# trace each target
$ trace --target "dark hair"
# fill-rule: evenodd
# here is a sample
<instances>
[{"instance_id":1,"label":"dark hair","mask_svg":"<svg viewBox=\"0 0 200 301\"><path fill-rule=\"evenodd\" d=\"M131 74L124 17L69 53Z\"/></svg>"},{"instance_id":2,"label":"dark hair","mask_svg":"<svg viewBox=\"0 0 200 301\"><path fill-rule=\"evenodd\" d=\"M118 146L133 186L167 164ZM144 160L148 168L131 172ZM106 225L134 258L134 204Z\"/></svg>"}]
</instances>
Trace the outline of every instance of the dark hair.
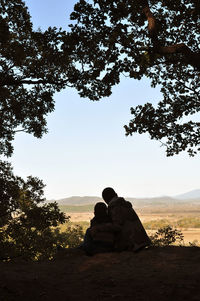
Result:
<instances>
[{"instance_id":1,"label":"dark hair","mask_svg":"<svg viewBox=\"0 0 200 301\"><path fill-rule=\"evenodd\" d=\"M94 213L96 214L101 213L99 214L106 212L107 214L107 208L106 204L102 202L99 202L95 204L94 209Z\"/></svg>"},{"instance_id":2,"label":"dark hair","mask_svg":"<svg viewBox=\"0 0 200 301\"><path fill-rule=\"evenodd\" d=\"M102 202L99 202L95 204L94 210L95 218L96 222L108 222L108 217L107 206L106 204Z\"/></svg>"},{"instance_id":3,"label":"dark hair","mask_svg":"<svg viewBox=\"0 0 200 301\"><path fill-rule=\"evenodd\" d=\"M108 187L104 189L102 193L102 197L107 204L113 197L117 196L117 195L113 188L109 187Z\"/></svg>"}]
</instances>

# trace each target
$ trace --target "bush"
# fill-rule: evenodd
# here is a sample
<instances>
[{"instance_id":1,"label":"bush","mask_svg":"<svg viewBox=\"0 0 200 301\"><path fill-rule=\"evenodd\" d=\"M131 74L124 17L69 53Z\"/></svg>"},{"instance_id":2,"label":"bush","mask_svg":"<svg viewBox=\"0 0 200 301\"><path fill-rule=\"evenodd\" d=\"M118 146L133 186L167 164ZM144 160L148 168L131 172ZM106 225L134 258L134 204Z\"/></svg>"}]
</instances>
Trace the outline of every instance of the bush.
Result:
<instances>
[{"instance_id":1,"label":"bush","mask_svg":"<svg viewBox=\"0 0 200 301\"><path fill-rule=\"evenodd\" d=\"M189 246L192 247L200 247L200 244L198 240L196 239L191 242L189 242Z\"/></svg>"},{"instance_id":2,"label":"bush","mask_svg":"<svg viewBox=\"0 0 200 301\"><path fill-rule=\"evenodd\" d=\"M79 246L83 240L84 236L84 232L82 226L77 224L75 225L73 225L70 221L66 223L64 231L59 228L55 229L55 233L58 239L59 245L60 247L65 248L74 248Z\"/></svg>"},{"instance_id":3,"label":"bush","mask_svg":"<svg viewBox=\"0 0 200 301\"><path fill-rule=\"evenodd\" d=\"M169 225L159 229L158 230L155 234L150 236L151 241L153 246L159 246L163 247L171 245L177 242L180 244L184 241L183 240L184 237L181 231L176 229L174 229L170 226Z\"/></svg>"},{"instance_id":4,"label":"bush","mask_svg":"<svg viewBox=\"0 0 200 301\"><path fill-rule=\"evenodd\" d=\"M36 260L45 259L43 258L51 259L54 255L58 245L63 244L66 246L76 246L82 236L80 227L68 228L68 234L62 234L59 229L58 226L70 220L63 212L61 212L56 202L47 204L44 201L43 192L44 184L38 178L28 177L26 181L19 177L16 177L13 173L10 164L0 161L0 259L10 260L15 257L21 256L27 259Z\"/></svg>"}]
</instances>

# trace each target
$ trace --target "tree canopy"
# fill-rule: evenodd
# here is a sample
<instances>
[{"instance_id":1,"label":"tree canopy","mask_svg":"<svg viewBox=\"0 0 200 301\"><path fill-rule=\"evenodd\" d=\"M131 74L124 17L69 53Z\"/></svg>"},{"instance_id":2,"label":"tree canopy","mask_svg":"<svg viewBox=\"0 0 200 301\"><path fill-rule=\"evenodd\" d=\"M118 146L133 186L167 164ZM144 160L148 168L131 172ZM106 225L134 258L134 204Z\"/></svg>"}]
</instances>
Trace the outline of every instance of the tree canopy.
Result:
<instances>
[{"instance_id":1,"label":"tree canopy","mask_svg":"<svg viewBox=\"0 0 200 301\"><path fill-rule=\"evenodd\" d=\"M56 237L53 237L53 233L50 231L52 226L56 227L60 223L64 223L67 219L63 213L61 213L56 203L44 204L43 192L44 184L38 178L28 177L27 181L25 181L20 177L14 176L10 163L1 162L0 167L0 259L4 258L5 259L22 255L28 258L43 257L49 257L52 253L53 245L56 245L57 241Z\"/></svg>"},{"instance_id":2,"label":"tree canopy","mask_svg":"<svg viewBox=\"0 0 200 301\"><path fill-rule=\"evenodd\" d=\"M47 131L46 122L46 115L54 110L54 102L53 97L54 93L68 86L73 86L79 88L77 78L77 72L73 66L71 55L73 43L67 43L71 36L61 29L49 28L43 33L40 29L34 32L28 11L23 1L19 0L14 1L0 0L0 155L11 156L13 151L12 142L16 132L24 131L39 138ZM40 179L31 176L24 180L20 177L14 175L10 164L0 160L0 259L9 259L17 256L21 256L31 259L51 258L55 255L57 247L73 247L80 243L83 235L81 227L72 227L68 225L65 232L61 233L57 226L69 220L60 210L57 203L44 203L45 199L43 195L44 184Z\"/></svg>"},{"instance_id":3,"label":"tree canopy","mask_svg":"<svg viewBox=\"0 0 200 301\"><path fill-rule=\"evenodd\" d=\"M46 31L34 30L30 19L30 15L27 8L22 0L11 1L7 0L1 0L0 3L0 154L11 156L13 149L11 144L16 132L23 131L32 134L36 137L40 138L43 133L47 132L46 121L46 115L54 110L54 102L53 97L54 93L68 86L73 86L80 90L82 89L78 79L78 71L74 68L71 56L74 41L71 39L70 35L61 29L54 28L49 27Z\"/></svg>"},{"instance_id":4,"label":"tree canopy","mask_svg":"<svg viewBox=\"0 0 200 301\"><path fill-rule=\"evenodd\" d=\"M152 104L153 100L148 99L145 105L131 108L132 120L125 126L126 136L135 133L149 133L151 139L160 140L166 147L167 155L174 155L186 149L192 156L199 150L200 134L200 123L189 116L199 112L199 80L200 62L199 39L199 21L200 7L199 0L180 0L163 2L158 0L119 0L115 1L107 0L80 0L75 6L71 18L73 22L70 33L59 29L50 27L45 31L33 30L28 10L22 0L11 1L1 0L0 21L0 154L11 156L13 149L11 144L16 132L23 131L40 138L47 130L46 115L54 110L54 93L68 86L76 88L81 96L96 100L111 94L112 86L118 84L122 75L138 80L144 77L150 78L152 87L160 86L163 97L156 106Z\"/></svg>"},{"instance_id":5,"label":"tree canopy","mask_svg":"<svg viewBox=\"0 0 200 301\"><path fill-rule=\"evenodd\" d=\"M44 193L44 183L36 177L29 176L26 181L19 177L14 175L10 163L0 161L0 260L9 260L16 257L21 257L34 260L51 259L55 256L58 248L72 247L76 247L81 243L83 236L83 232L82 227L78 225L72 226L69 222L69 216L66 216L65 213L61 212L56 202L48 203L45 202ZM65 231L60 231L60 225L65 223Z\"/></svg>"},{"instance_id":6,"label":"tree canopy","mask_svg":"<svg viewBox=\"0 0 200 301\"><path fill-rule=\"evenodd\" d=\"M40 138L47 130L46 115L54 110L54 93L69 86L76 88L81 96L96 100L111 94L112 86L119 83L122 75L138 80L144 76L150 78L152 87L160 86L164 98L154 107L151 100L144 105L131 108L132 120L125 127L126 135L148 132L151 139L160 140L166 147L167 155L174 155L186 149L191 156L200 150L200 123L190 116L200 111L199 86L200 57L199 42L200 0L172 0L164 2L157 0L80 0L75 6L70 18L74 21L69 33L51 26L45 31L33 30L29 13L23 1L0 0L0 155L10 156L13 152L12 141L16 132L24 131ZM67 219L55 203L45 204L43 196L44 185L38 178L28 177L26 181L14 175L10 164L0 160L0 258L22 255L34 259L53 256L58 245L67 246L76 246L82 238L81 228L69 228L65 234L61 234L57 226Z\"/></svg>"},{"instance_id":7,"label":"tree canopy","mask_svg":"<svg viewBox=\"0 0 200 301\"><path fill-rule=\"evenodd\" d=\"M81 0L75 5L71 18L74 22L71 26L71 35L77 42L73 52L73 58L77 64L78 70L86 81L84 93L93 100L98 100L101 96L110 96L112 86L119 83L122 75L139 80L144 76L150 78L152 87L160 86L163 97L155 107L150 99L145 105L131 108L132 120L125 126L126 136L135 133L149 133L151 139L160 140L166 147L167 156L177 154L186 149L192 156L200 150L200 123L195 121L195 118L188 121L188 117L200 111L199 89L200 53L199 46L200 4L199 0L172 0L163 2L159 0L93 0L89 1Z\"/></svg>"}]
</instances>

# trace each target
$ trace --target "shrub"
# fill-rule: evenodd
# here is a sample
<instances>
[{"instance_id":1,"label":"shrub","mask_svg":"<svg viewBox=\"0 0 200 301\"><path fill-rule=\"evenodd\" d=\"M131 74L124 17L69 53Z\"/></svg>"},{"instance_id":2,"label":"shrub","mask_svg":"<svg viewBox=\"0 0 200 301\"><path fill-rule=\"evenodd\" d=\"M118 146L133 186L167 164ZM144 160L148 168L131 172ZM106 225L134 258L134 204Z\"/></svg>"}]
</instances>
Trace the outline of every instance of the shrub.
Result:
<instances>
[{"instance_id":1,"label":"shrub","mask_svg":"<svg viewBox=\"0 0 200 301\"><path fill-rule=\"evenodd\" d=\"M180 245L183 241L183 239L184 237L181 231L176 229L174 229L170 226L169 225L159 229L158 230L155 234L150 236L151 241L153 246L159 246L163 247L171 245L176 242L178 242Z\"/></svg>"},{"instance_id":2,"label":"shrub","mask_svg":"<svg viewBox=\"0 0 200 301\"><path fill-rule=\"evenodd\" d=\"M191 242L189 242L189 246L192 247L200 247L200 244L198 240L196 239Z\"/></svg>"},{"instance_id":3,"label":"shrub","mask_svg":"<svg viewBox=\"0 0 200 301\"><path fill-rule=\"evenodd\" d=\"M57 236L59 244L60 247L65 248L74 248L79 246L83 240L84 236L84 232L82 226L77 224L72 224L70 221L66 223L64 231L59 228L55 229L55 235Z\"/></svg>"},{"instance_id":4,"label":"shrub","mask_svg":"<svg viewBox=\"0 0 200 301\"><path fill-rule=\"evenodd\" d=\"M26 181L19 177L15 176L9 163L0 162L0 259L10 260L14 257L22 256L27 259L36 260L47 258L48 259L52 258L56 251L57 247L61 242L67 246L73 246L77 244L81 236L81 229L77 227L72 229L68 227L69 234L61 234L58 226L70 220L63 212L61 212L56 202L47 204L44 202L43 193L44 184L38 178L28 177Z\"/></svg>"}]
</instances>

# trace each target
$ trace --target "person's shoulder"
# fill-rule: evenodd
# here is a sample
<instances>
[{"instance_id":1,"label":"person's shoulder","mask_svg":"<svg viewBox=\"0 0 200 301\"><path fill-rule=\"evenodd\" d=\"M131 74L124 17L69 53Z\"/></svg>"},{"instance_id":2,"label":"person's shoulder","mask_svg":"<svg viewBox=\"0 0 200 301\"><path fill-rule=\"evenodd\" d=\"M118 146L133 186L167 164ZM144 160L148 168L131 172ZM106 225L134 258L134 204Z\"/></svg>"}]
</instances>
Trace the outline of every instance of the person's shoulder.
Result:
<instances>
[{"instance_id":1,"label":"person's shoulder","mask_svg":"<svg viewBox=\"0 0 200 301\"><path fill-rule=\"evenodd\" d=\"M130 201L126 201L126 207L131 208L132 208L132 203Z\"/></svg>"},{"instance_id":2,"label":"person's shoulder","mask_svg":"<svg viewBox=\"0 0 200 301\"><path fill-rule=\"evenodd\" d=\"M96 218L94 216L90 221L90 226L92 227L96 225L97 223Z\"/></svg>"},{"instance_id":3,"label":"person's shoulder","mask_svg":"<svg viewBox=\"0 0 200 301\"><path fill-rule=\"evenodd\" d=\"M116 197L112 199L108 205L110 207L117 206L121 206L125 205L126 201L123 197Z\"/></svg>"},{"instance_id":4,"label":"person's shoulder","mask_svg":"<svg viewBox=\"0 0 200 301\"><path fill-rule=\"evenodd\" d=\"M115 207L119 207L117 206L123 207L127 209L133 209L132 207L132 203L128 201L127 201L122 197L118 197L114 199L109 203L108 207L111 209Z\"/></svg>"}]
</instances>

